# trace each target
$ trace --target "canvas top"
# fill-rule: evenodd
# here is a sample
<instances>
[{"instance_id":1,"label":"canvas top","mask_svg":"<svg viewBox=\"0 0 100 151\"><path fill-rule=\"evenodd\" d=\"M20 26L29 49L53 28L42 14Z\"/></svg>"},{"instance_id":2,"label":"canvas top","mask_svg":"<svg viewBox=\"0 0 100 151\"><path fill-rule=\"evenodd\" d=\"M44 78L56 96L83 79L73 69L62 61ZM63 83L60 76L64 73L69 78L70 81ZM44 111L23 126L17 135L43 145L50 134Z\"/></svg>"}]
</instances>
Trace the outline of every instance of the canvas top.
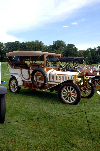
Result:
<instances>
[{"instance_id":1,"label":"canvas top","mask_svg":"<svg viewBox=\"0 0 100 151\"><path fill-rule=\"evenodd\" d=\"M60 60L58 61L63 62L67 62L70 61L68 62L75 61L80 61L84 59L84 57L62 57L58 59Z\"/></svg>"},{"instance_id":2,"label":"canvas top","mask_svg":"<svg viewBox=\"0 0 100 151\"><path fill-rule=\"evenodd\" d=\"M7 58L8 57L13 56L35 56L36 57L44 55L51 55L61 57L61 54L52 53L39 51L12 51L14 52L10 52L6 53Z\"/></svg>"}]
</instances>

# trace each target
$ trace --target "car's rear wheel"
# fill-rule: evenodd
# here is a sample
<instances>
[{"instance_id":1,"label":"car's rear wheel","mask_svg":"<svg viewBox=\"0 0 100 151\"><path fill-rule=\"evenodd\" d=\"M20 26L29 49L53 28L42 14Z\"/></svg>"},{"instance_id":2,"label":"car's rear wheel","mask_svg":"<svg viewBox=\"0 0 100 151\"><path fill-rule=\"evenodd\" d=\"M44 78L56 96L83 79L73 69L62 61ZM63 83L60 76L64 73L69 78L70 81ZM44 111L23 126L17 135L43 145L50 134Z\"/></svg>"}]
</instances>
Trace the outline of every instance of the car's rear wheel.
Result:
<instances>
[{"instance_id":1,"label":"car's rear wheel","mask_svg":"<svg viewBox=\"0 0 100 151\"><path fill-rule=\"evenodd\" d=\"M19 93L21 87L18 86L18 82L16 78L15 77L11 77L13 78L10 78L9 83L9 88L10 92L15 93Z\"/></svg>"},{"instance_id":2,"label":"car's rear wheel","mask_svg":"<svg viewBox=\"0 0 100 151\"><path fill-rule=\"evenodd\" d=\"M81 92L81 97L84 98L90 98L94 95L95 89L93 83L88 83L84 85L85 86L80 88Z\"/></svg>"},{"instance_id":3,"label":"car's rear wheel","mask_svg":"<svg viewBox=\"0 0 100 151\"><path fill-rule=\"evenodd\" d=\"M65 83L61 85L58 92L59 97L61 101L62 102L66 104L74 105L78 104L81 98L81 93L79 89L75 84L71 83Z\"/></svg>"},{"instance_id":4,"label":"car's rear wheel","mask_svg":"<svg viewBox=\"0 0 100 151\"><path fill-rule=\"evenodd\" d=\"M0 124L3 124L5 120L6 106L5 95L0 95Z\"/></svg>"}]
</instances>

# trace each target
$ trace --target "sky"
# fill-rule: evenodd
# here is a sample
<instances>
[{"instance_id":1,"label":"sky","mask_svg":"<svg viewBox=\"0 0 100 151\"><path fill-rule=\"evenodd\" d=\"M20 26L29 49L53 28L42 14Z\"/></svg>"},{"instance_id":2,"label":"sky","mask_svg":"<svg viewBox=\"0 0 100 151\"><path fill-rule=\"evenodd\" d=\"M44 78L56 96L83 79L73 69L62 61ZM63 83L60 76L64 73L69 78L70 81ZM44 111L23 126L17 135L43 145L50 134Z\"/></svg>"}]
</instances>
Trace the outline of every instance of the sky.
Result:
<instances>
[{"instance_id":1,"label":"sky","mask_svg":"<svg viewBox=\"0 0 100 151\"><path fill-rule=\"evenodd\" d=\"M65 42L67 46L67 44L74 44L78 50L85 50L91 47L92 48L100 46L100 0L0 0L0 42L6 43L7 42L11 42L18 41L22 42L33 41L37 40L41 41L46 45L48 46L53 44L53 41L61 40Z\"/></svg>"}]
</instances>

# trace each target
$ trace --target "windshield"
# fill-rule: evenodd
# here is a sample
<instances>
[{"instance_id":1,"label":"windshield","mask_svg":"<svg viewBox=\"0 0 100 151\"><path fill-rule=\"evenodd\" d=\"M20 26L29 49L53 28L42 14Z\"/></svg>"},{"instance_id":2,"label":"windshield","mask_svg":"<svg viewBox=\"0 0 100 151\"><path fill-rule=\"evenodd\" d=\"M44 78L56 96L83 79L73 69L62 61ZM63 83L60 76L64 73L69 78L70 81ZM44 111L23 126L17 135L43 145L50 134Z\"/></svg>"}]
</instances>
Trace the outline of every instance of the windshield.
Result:
<instances>
[{"instance_id":1,"label":"windshield","mask_svg":"<svg viewBox=\"0 0 100 151\"><path fill-rule=\"evenodd\" d=\"M58 65L58 61L59 61L58 57L51 55L46 55L46 66L49 67L57 67Z\"/></svg>"}]
</instances>

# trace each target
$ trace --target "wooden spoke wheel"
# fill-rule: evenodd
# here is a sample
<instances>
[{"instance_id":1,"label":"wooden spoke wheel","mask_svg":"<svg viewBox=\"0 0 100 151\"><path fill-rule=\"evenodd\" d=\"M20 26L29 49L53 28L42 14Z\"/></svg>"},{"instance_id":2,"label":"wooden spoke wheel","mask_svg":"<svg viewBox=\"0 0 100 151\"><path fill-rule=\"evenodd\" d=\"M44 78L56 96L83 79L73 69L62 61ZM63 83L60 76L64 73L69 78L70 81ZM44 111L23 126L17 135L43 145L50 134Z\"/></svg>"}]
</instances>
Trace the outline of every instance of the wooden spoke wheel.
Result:
<instances>
[{"instance_id":1,"label":"wooden spoke wheel","mask_svg":"<svg viewBox=\"0 0 100 151\"><path fill-rule=\"evenodd\" d=\"M14 77L12 77L9 81L9 88L10 92L15 93L19 93L20 89L19 85L18 87L18 82L16 78Z\"/></svg>"},{"instance_id":2,"label":"wooden spoke wheel","mask_svg":"<svg viewBox=\"0 0 100 151\"><path fill-rule=\"evenodd\" d=\"M71 83L65 83L60 86L58 94L61 101L62 102L66 104L74 105L78 104L81 98L81 94L79 89L75 84Z\"/></svg>"},{"instance_id":3,"label":"wooden spoke wheel","mask_svg":"<svg viewBox=\"0 0 100 151\"><path fill-rule=\"evenodd\" d=\"M80 88L81 92L81 97L84 98L90 98L94 95L95 89L93 83L87 83L85 86Z\"/></svg>"},{"instance_id":4,"label":"wooden spoke wheel","mask_svg":"<svg viewBox=\"0 0 100 151\"><path fill-rule=\"evenodd\" d=\"M31 75L31 79L33 84L36 88L42 89L43 88L47 85L47 80L48 82L47 77L45 71L40 68L37 68L33 70ZM39 83L43 83L41 85ZM41 82L39 82L39 81L40 81Z\"/></svg>"}]
</instances>

